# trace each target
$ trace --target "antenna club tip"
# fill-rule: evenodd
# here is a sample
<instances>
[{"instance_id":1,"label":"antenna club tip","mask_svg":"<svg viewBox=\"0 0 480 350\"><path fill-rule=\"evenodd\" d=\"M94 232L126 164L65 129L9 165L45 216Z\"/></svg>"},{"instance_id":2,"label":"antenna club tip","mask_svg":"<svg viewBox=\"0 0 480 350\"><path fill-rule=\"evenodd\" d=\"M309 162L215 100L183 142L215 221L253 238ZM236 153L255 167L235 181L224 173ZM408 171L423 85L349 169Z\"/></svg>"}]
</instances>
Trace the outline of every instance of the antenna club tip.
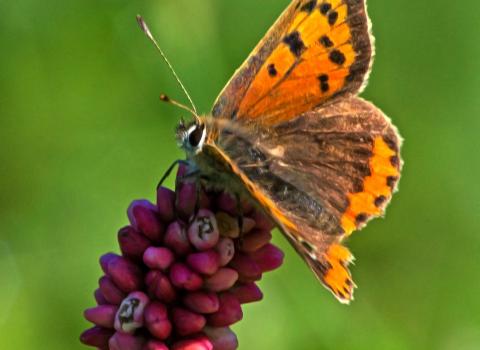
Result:
<instances>
[{"instance_id":1,"label":"antenna club tip","mask_svg":"<svg viewBox=\"0 0 480 350\"><path fill-rule=\"evenodd\" d=\"M141 15L137 15L136 18L138 24L143 32L149 37L153 36L152 35L149 28L148 27L146 23L143 19Z\"/></svg>"},{"instance_id":2,"label":"antenna club tip","mask_svg":"<svg viewBox=\"0 0 480 350\"><path fill-rule=\"evenodd\" d=\"M170 102L170 98L166 95L165 94L161 94L160 96L160 100L166 102Z\"/></svg>"}]
</instances>

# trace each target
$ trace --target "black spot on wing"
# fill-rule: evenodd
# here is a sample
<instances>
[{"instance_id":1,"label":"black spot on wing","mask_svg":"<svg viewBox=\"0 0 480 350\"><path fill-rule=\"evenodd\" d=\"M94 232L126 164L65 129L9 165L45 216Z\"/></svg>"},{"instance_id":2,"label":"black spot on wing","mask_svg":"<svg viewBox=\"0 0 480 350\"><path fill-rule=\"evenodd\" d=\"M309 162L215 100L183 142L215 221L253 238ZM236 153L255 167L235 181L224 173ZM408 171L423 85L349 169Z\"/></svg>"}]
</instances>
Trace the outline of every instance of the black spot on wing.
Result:
<instances>
[{"instance_id":1,"label":"black spot on wing","mask_svg":"<svg viewBox=\"0 0 480 350\"><path fill-rule=\"evenodd\" d=\"M319 40L319 43L326 48L330 48L334 46L334 44L331 40L327 35L323 35Z\"/></svg>"},{"instance_id":2,"label":"black spot on wing","mask_svg":"<svg viewBox=\"0 0 480 350\"><path fill-rule=\"evenodd\" d=\"M336 22L338 18L338 12L334 11L333 11L328 14L328 21L330 25L334 25Z\"/></svg>"},{"instance_id":3,"label":"black spot on wing","mask_svg":"<svg viewBox=\"0 0 480 350\"><path fill-rule=\"evenodd\" d=\"M376 207L380 207L386 202L387 198L384 196L382 195L376 198L374 203Z\"/></svg>"},{"instance_id":4,"label":"black spot on wing","mask_svg":"<svg viewBox=\"0 0 480 350\"><path fill-rule=\"evenodd\" d=\"M306 49L305 45L302 40L299 31L295 31L291 33L284 37L283 42L288 46L290 50L296 57L300 57L304 50Z\"/></svg>"},{"instance_id":5,"label":"black spot on wing","mask_svg":"<svg viewBox=\"0 0 480 350\"><path fill-rule=\"evenodd\" d=\"M329 54L329 59L334 63L338 65L342 65L345 63L346 59L344 54L340 51L336 49Z\"/></svg>"},{"instance_id":6,"label":"black spot on wing","mask_svg":"<svg viewBox=\"0 0 480 350\"><path fill-rule=\"evenodd\" d=\"M319 79L321 91L325 93L329 91L330 88L328 83L329 79L329 76L326 74L322 74L318 76L318 81Z\"/></svg>"},{"instance_id":7,"label":"black spot on wing","mask_svg":"<svg viewBox=\"0 0 480 350\"><path fill-rule=\"evenodd\" d=\"M278 73L274 64L269 64L267 67L268 72L271 77L273 77L277 76Z\"/></svg>"},{"instance_id":8,"label":"black spot on wing","mask_svg":"<svg viewBox=\"0 0 480 350\"><path fill-rule=\"evenodd\" d=\"M320 12L324 15L325 15L331 10L332 6L330 3L322 3L319 8Z\"/></svg>"},{"instance_id":9,"label":"black spot on wing","mask_svg":"<svg viewBox=\"0 0 480 350\"><path fill-rule=\"evenodd\" d=\"M306 13L311 13L315 8L317 4L317 0L310 0L301 7L301 11L308 12Z\"/></svg>"}]
</instances>

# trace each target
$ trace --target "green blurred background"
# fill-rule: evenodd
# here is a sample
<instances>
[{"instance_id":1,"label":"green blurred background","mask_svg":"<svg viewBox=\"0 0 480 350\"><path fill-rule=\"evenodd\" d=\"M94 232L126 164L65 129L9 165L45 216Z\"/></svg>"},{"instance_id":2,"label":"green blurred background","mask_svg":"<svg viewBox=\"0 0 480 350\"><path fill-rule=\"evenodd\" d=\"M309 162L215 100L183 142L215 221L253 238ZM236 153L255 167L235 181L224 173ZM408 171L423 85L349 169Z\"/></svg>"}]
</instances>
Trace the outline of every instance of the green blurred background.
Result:
<instances>
[{"instance_id":1,"label":"green blurred background","mask_svg":"<svg viewBox=\"0 0 480 350\"><path fill-rule=\"evenodd\" d=\"M78 341L79 333L89 325L83 319L82 310L95 304L92 295L100 275L97 258L106 251L117 250L116 230L127 222L125 210L132 198L154 198L155 185L168 164L182 155L175 145L173 130L182 111L159 103L158 94L164 91L177 98L184 99L161 59L135 24L136 13L144 15L202 111L207 112L220 89L289 2L285 0L258 0L68 1L0 0L0 349L85 349ZM244 320L236 326L242 349L480 349L480 155L480 41L480 2L468 1L462 4L444 0L397 1L369 0L369 8L376 37L377 56L370 83L364 95L382 108L395 122L404 138L404 175L386 219L373 221L365 230L352 236L349 245L358 260L352 271L359 287L354 304L348 307L340 305L317 282L279 234L275 240L287 250L285 267L265 277L261 284L266 294L263 302L246 306Z\"/></svg>"}]
</instances>

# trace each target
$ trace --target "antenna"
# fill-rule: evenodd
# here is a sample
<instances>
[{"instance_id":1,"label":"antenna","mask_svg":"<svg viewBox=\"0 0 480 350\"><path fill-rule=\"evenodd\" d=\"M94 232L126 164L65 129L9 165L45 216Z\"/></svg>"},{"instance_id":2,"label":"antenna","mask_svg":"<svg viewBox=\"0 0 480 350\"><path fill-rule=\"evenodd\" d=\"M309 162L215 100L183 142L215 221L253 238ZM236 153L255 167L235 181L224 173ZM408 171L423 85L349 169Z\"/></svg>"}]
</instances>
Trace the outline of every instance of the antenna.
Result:
<instances>
[{"instance_id":1,"label":"antenna","mask_svg":"<svg viewBox=\"0 0 480 350\"><path fill-rule=\"evenodd\" d=\"M137 15L137 21L140 27L147 37L152 42L159 52L176 79L182 90L188 99L191 105L192 109L189 108L177 102L172 100L167 96L162 94L160 97L161 101L169 102L179 107L187 110L194 115L198 117L198 115L196 107L188 92L176 73L173 67L169 61L165 54L155 39L152 34L146 23L140 15Z\"/></svg>"},{"instance_id":2,"label":"antenna","mask_svg":"<svg viewBox=\"0 0 480 350\"><path fill-rule=\"evenodd\" d=\"M196 117L198 117L197 113L193 110L187 106L177 101L172 99L168 96L164 94L161 94L159 98L160 98L160 100L164 102L169 103L187 111Z\"/></svg>"}]
</instances>

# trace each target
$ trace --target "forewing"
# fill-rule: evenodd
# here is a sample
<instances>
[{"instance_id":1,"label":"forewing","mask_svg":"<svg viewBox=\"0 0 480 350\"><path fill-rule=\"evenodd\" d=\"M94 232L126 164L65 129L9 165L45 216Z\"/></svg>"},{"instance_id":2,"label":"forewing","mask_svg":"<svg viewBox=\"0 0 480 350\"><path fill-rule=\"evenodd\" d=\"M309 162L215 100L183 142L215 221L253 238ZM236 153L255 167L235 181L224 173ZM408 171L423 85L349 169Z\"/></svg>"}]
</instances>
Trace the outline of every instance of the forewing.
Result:
<instances>
[{"instance_id":1,"label":"forewing","mask_svg":"<svg viewBox=\"0 0 480 350\"><path fill-rule=\"evenodd\" d=\"M293 118L317 106L334 97L347 93L356 94L363 86L370 68L372 55L372 40L369 28L369 22L364 0L295 0L284 12L223 90L214 105L212 113L214 117L233 118L265 125L270 125Z\"/></svg>"}]
</instances>

